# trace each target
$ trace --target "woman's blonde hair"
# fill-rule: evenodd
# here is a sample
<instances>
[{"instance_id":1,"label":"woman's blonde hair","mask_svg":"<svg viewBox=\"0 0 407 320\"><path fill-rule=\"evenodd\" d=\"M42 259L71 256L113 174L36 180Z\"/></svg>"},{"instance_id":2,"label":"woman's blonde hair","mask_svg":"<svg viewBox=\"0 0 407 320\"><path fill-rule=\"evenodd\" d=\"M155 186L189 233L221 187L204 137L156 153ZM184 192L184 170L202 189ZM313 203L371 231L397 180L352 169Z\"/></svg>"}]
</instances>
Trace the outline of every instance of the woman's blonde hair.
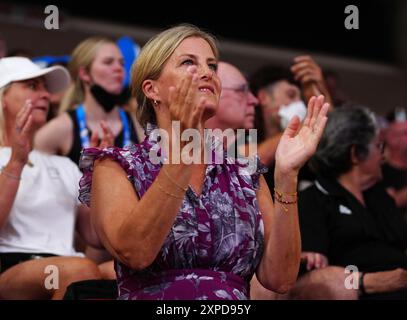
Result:
<instances>
[{"instance_id":1,"label":"woman's blonde hair","mask_svg":"<svg viewBox=\"0 0 407 320\"><path fill-rule=\"evenodd\" d=\"M0 146L3 146L5 143L5 121L3 103L3 98L6 91L10 86L10 84L0 88Z\"/></svg>"},{"instance_id":2,"label":"woman's blonde hair","mask_svg":"<svg viewBox=\"0 0 407 320\"><path fill-rule=\"evenodd\" d=\"M92 37L83 41L78 45L77 45L72 54L68 66L72 79L72 83L68 88L62 99L59 111L61 113L67 110L73 109L74 107L83 102L85 93L84 86L79 76L79 71L82 66L89 73L92 64L100 48L107 44L116 44L113 40L101 37Z\"/></svg>"},{"instance_id":3,"label":"woman's blonde hair","mask_svg":"<svg viewBox=\"0 0 407 320\"><path fill-rule=\"evenodd\" d=\"M183 24L163 31L148 41L142 49L140 53L132 67L131 74L131 83L132 93L136 98L138 106L136 113L137 118L140 124L144 127L149 123L156 123L156 117L153 108L152 102L145 95L142 89L143 82L147 79L155 80L158 79L166 63L170 57L183 40L192 37L198 37L206 40L211 47L217 60L219 56L215 38L213 36L193 25Z\"/></svg>"}]
</instances>

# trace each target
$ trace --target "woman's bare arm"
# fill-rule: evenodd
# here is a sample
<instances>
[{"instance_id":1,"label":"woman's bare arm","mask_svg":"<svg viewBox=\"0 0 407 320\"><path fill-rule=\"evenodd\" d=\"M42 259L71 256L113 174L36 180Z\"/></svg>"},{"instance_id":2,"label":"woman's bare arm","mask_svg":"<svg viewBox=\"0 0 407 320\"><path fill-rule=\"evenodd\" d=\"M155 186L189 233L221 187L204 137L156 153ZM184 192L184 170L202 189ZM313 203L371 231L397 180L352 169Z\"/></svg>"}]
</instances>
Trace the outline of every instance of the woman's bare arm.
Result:
<instances>
[{"instance_id":1,"label":"woman's bare arm","mask_svg":"<svg viewBox=\"0 0 407 320\"><path fill-rule=\"evenodd\" d=\"M299 226L297 204L283 205L288 209L287 213L279 202L273 204L273 200L264 177L260 177L260 186L257 195L260 210L264 221L265 239L264 253L256 274L259 281L265 288L280 293L286 293L295 283L299 269L301 249L300 231ZM296 190L296 178L290 179L285 176L283 181L276 181L276 186L281 190Z\"/></svg>"},{"instance_id":2,"label":"woman's bare arm","mask_svg":"<svg viewBox=\"0 0 407 320\"><path fill-rule=\"evenodd\" d=\"M38 131L35 137L34 144L34 148L41 151L51 154L67 155L72 147L73 139L73 126L72 122L67 113L63 113L49 122Z\"/></svg>"},{"instance_id":3,"label":"woman's bare arm","mask_svg":"<svg viewBox=\"0 0 407 320\"><path fill-rule=\"evenodd\" d=\"M169 176L176 177L178 184L187 186L191 175L190 165L164 165L156 179L140 200L133 186L129 181L125 172L117 163L110 159L104 159L95 163L92 188L91 213L93 224L101 241L111 254L133 269L143 269L152 263L162 246L173 224L182 202L183 192L174 185L162 171L166 169ZM165 192L172 193L173 197Z\"/></svg>"}]
</instances>

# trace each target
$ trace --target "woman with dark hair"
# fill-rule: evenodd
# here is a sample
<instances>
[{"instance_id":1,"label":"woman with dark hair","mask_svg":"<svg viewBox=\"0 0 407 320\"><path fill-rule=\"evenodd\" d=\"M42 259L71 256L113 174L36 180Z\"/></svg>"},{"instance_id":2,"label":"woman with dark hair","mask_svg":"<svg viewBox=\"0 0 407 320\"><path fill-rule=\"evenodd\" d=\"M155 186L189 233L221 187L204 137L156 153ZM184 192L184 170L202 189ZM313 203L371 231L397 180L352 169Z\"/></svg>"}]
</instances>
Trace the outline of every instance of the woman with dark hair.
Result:
<instances>
[{"instance_id":1,"label":"woman with dark hair","mask_svg":"<svg viewBox=\"0 0 407 320\"><path fill-rule=\"evenodd\" d=\"M407 256L405 252L407 245L407 228L398 211L393 200L379 182L382 176L381 167L383 156L383 144L379 136L374 115L368 109L360 107L343 107L331 112L328 123L316 152L309 164L318 176L314 185L299 194L299 211L302 241L303 272L312 271L301 276L291 294L294 298L352 299L403 298L407 298ZM357 272L351 275L355 278L350 288L346 278L345 267Z\"/></svg>"}]
</instances>

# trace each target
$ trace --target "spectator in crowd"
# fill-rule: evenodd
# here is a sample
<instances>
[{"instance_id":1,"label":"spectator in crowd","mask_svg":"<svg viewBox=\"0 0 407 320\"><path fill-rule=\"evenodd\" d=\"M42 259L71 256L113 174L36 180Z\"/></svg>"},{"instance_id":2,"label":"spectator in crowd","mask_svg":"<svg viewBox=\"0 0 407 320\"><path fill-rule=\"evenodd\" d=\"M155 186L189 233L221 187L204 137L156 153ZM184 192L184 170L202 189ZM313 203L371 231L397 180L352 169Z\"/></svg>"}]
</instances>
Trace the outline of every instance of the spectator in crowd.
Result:
<instances>
[{"instance_id":1,"label":"spectator in crowd","mask_svg":"<svg viewBox=\"0 0 407 320\"><path fill-rule=\"evenodd\" d=\"M74 50L68 66L72 77L72 82L61 102L62 113L42 128L38 133L35 139L35 144L37 148L49 153L67 156L74 162L78 163L82 148L96 145L101 138L107 133L109 127L113 134L112 144L120 147L127 146L138 141L136 124L131 115L123 110L120 106L122 102L123 81L124 77L123 58L119 49L113 41L103 38L89 38L80 43Z\"/></svg>"},{"instance_id":2,"label":"spectator in crowd","mask_svg":"<svg viewBox=\"0 0 407 320\"><path fill-rule=\"evenodd\" d=\"M234 65L224 62L219 62L217 73L221 82L222 90L219 101L219 105L215 115L206 121L205 127L209 129L220 129L224 131L228 129L254 129L255 108L258 104L258 101L251 91L247 80L240 70ZM250 299L274 299L279 296L275 293L266 289L262 286L254 275L250 283ZM236 156L250 156L247 145L240 145L238 142L240 137L235 134L236 141L230 141L230 143L235 143ZM252 149L257 151L261 162L263 162L262 155L268 156L270 152L266 149L268 142L264 142ZM227 146L229 150L231 146Z\"/></svg>"},{"instance_id":3,"label":"spectator in crowd","mask_svg":"<svg viewBox=\"0 0 407 320\"><path fill-rule=\"evenodd\" d=\"M278 195L275 205L261 173L264 168L259 164L254 173L246 166L224 160L222 164L188 164L184 161L178 164L173 159L181 155L170 148L159 149L162 143L180 147L183 157L189 157L180 138L172 134L172 121L180 121L180 130L196 128L202 137L205 121L216 113L221 87L217 73L218 51L212 37L193 26L184 26L170 28L151 39L143 48L133 68L132 86L138 103L138 118L140 123L147 127L147 136L142 144L128 148L85 149L81 162L84 175L81 181L80 200L91 206L96 229L103 243L117 260L116 266L120 299L245 299L249 297L248 284L255 270L259 280L265 287L281 292L287 291L298 274L300 242L295 194L298 170L314 152L325 125L328 107L322 97L310 99L308 116L300 130L298 117L292 120L283 134L277 151L275 176ZM149 155L156 152L170 161L158 162ZM163 131L169 133L160 135L160 140L157 134Z\"/></svg>"},{"instance_id":4,"label":"spectator in crowd","mask_svg":"<svg viewBox=\"0 0 407 320\"><path fill-rule=\"evenodd\" d=\"M256 127L260 130L259 135L260 141L280 134L282 129L286 127L287 123L292 115L297 114L300 118L304 118L305 110L304 101L308 101L312 96L322 94L326 96L326 99L332 109L332 101L323 76L322 70L312 57L308 56L299 56L294 59L294 63L291 68L271 66L265 66L259 69L252 74L249 79L250 86L259 101L259 108L256 109ZM284 111L292 109L290 113Z\"/></svg>"},{"instance_id":5,"label":"spectator in crowd","mask_svg":"<svg viewBox=\"0 0 407 320\"><path fill-rule=\"evenodd\" d=\"M58 65L67 68L70 57L66 55L58 56L52 56L46 55L48 56L43 56L37 57L32 59L33 62L44 68L49 67L56 66ZM54 118L59 114L60 106L63 97L66 91L66 90L55 94L51 94L50 101L50 106L47 118L47 122Z\"/></svg>"},{"instance_id":6,"label":"spectator in crowd","mask_svg":"<svg viewBox=\"0 0 407 320\"><path fill-rule=\"evenodd\" d=\"M299 116L301 121L305 118L306 108L304 101L308 101L314 95L324 94L331 110L333 108L332 101L323 76L322 70L312 57L308 56L299 56L294 59L294 64L289 68L270 66L266 66L261 68L252 74L249 80L251 88L258 99L259 105L256 109L256 117L255 126L258 132L259 153L264 164L270 169L265 175L266 180L271 190L274 188L273 181L275 154L282 132L286 127L290 119L295 115ZM299 188L301 189L314 179L314 177L305 166L300 172L300 181Z\"/></svg>"},{"instance_id":7,"label":"spectator in crowd","mask_svg":"<svg viewBox=\"0 0 407 320\"><path fill-rule=\"evenodd\" d=\"M67 156L73 161L78 164L81 151L84 147L96 146L104 136L109 137L109 145L123 147L139 141L139 137L143 136L141 129L133 115L125 111L122 104L128 101L127 91L123 89L123 82L125 75L123 55L115 42L104 38L95 37L84 40L74 49L68 65L73 81L61 101L61 114L52 120L39 131L35 139L35 144L38 149L49 153ZM86 255L98 263L106 262L105 277L113 278L114 274L112 258L108 253L90 247L86 249ZM82 246L80 239L78 239L78 246Z\"/></svg>"},{"instance_id":8,"label":"spectator in crowd","mask_svg":"<svg viewBox=\"0 0 407 320\"><path fill-rule=\"evenodd\" d=\"M254 129L255 109L258 101L251 91L247 80L239 69L230 63L224 62L219 62L217 73L222 85L222 91L220 97L218 110L215 115L206 121L205 127L209 129L221 129L227 138L228 129L233 129L233 133L228 141L229 145L225 147L234 153L229 155L234 157L245 156L250 156L247 136L244 130ZM257 145L251 149L257 152ZM236 129L241 129L240 132L236 132ZM259 151L259 156L262 161L262 159ZM242 133L242 136L237 136Z\"/></svg>"},{"instance_id":9,"label":"spectator in crowd","mask_svg":"<svg viewBox=\"0 0 407 320\"><path fill-rule=\"evenodd\" d=\"M290 294L290 298L305 299L407 299L407 228L398 211L394 201L386 192L383 184L379 182L382 176L381 167L383 159L383 142L380 138L375 118L368 109L360 107L342 107L330 113L327 126L315 155L310 159L310 165L317 174L317 179L314 185L299 194L299 211L302 241L303 274ZM347 284L351 286L357 284L359 291L346 288L345 278L350 276L357 278ZM359 270L351 275L345 272L345 268L355 266Z\"/></svg>"},{"instance_id":10,"label":"spectator in crowd","mask_svg":"<svg viewBox=\"0 0 407 320\"><path fill-rule=\"evenodd\" d=\"M258 101L251 91L247 80L239 69L230 63L224 62L219 62L218 65L217 73L222 85L222 91L220 96L219 107L214 116L208 119L206 123L206 128L219 128L223 130L230 128L237 129L241 128L250 129L254 127L255 106L257 105Z\"/></svg>"},{"instance_id":11,"label":"spectator in crowd","mask_svg":"<svg viewBox=\"0 0 407 320\"><path fill-rule=\"evenodd\" d=\"M78 184L80 173L76 165L67 158L46 154L32 149L34 136L40 127L45 124L50 101L50 94L64 90L70 81L68 71L61 67L41 69L27 58L17 57L0 59L0 224L0 299L33 299L62 298L66 288L71 282L88 279L97 279L101 277L97 265L76 251L73 246L73 236L75 227L87 242L96 246L101 246L91 226L88 207L78 204ZM46 279L51 276L52 282Z\"/></svg>"}]
</instances>

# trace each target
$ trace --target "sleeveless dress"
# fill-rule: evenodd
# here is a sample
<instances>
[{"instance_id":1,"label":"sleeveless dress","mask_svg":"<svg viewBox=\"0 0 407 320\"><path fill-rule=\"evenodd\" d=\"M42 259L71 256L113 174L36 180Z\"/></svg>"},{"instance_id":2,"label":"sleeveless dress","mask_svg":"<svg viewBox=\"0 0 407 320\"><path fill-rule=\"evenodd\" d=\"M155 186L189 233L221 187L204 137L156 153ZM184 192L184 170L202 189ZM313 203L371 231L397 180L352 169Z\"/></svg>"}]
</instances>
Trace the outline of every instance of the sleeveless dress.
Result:
<instances>
[{"instance_id":1,"label":"sleeveless dress","mask_svg":"<svg viewBox=\"0 0 407 320\"><path fill-rule=\"evenodd\" d=\"M249 169L247 163L243 164L228 158L225 154L222 164L211 164L207 166L202 192L199 197L190 186L186 192L179 211L164 243L153 263L142 271L134 270L119 261L115 262L120 299L161 300L244 300L249 298L249 283L261 259L263 251L264 227L255 192L259 185L259 176L268 170L260 162L257 156L253 158L257 167ZM83 174L80 184L80 202L90 205L93 165L95 160L108 157L118 162L125 171L139 198L142 198L158 174L162 165L153 163L150 158L150 151L157 151L160 155L160 148L152 126L148 126L145 140L140 144L124 148L111 147L103 149L92 148L84 149L80 163Z\"/></svg>"}]
</instances>

